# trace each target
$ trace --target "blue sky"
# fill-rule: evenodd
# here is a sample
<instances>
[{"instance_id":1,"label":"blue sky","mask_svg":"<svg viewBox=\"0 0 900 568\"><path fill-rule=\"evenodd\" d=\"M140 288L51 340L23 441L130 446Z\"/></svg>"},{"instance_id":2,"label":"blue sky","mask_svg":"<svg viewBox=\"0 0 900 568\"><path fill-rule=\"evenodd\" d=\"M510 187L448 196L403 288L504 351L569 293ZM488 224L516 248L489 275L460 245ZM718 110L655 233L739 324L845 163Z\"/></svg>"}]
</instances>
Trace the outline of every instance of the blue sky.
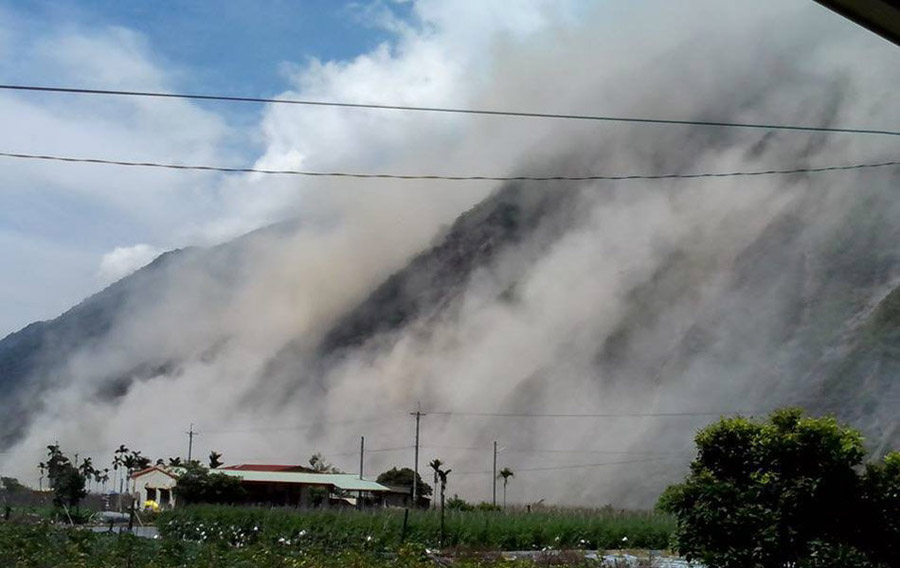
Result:
<instances>
[{"instance_id":1,"label":"blue sky","mask_svg":"<svg viewBox=\"0 0 900 568\"><path fill-rule=\"evenodd\" d=\"M631 114L629 84L621 84L619 97L597 97L594 92L619 86L591 78L667 52L712 20L740 27L747 18L804 10L819 21L837 21L844 30L854 27L806 0L734 4L699 0L689 12L666 0L643 3L570 0L362 0L356 3L319 0L0 0L0 83L266 96L289 95L322 99L431 106L503 107L556 112L611 113ZM285 169L466 173L501 173L515 167L550 123L487 121L484 129L461 117L354 112L319 108L0 92L0 150L12 152ZM261 226L301 214L330 220L339 206L322 197L324 182L4 160L0 167L0 338L35 320L52 318L168 249L220 243ZM417 201L403 196L401 207L420 206L421 237L471 200L458 188ZM379 192L373 204L352 198L360 209L376 210L390 200ZM473 143L462 134L472 128L480 143ZM585 84L571 88L573 76Z\"/></svg>"},{"instance_id":2,"label":"blue sky","mask_svg":"<svg viewBox=\"0 0 900 568\"><path fill-rule=\"evenodd\" d=\"M394 37L370 18L389 9L396 19L410 17L410 3L267 0L190 1L168 0L36 0L27 2L0 0L0 83L126 88L272 97L292 87L291 80L313 61L350 61ZM222 179L200 177L195 185L189 177L78 168L62 169L6 161L0 174L0 265L13 268L0 277L0 338L34 320L52 318L107 284L120 273L102 274L109 258L129 259L129 251L142 251L130 264L138 265L161 250L212 240L187 227L208 225L231 206L221 203ZM177 159L193 148L202 148L195 161L242 164L253 161L267 146L261 125L267 108L260 105L154 103L150 109L138 101L1 93L0 112L6 118L1 143L5 151L46 149L67 155L91 150L96 154ZM123 190L115 183L120 175L131 183L129 189L145 206L142 211L115 196ZM272 219L269 211L234 229L220 231L220 239Z\"/></svg>"},{"instance_id":3,"label":"blue sky","mask_svg":"<svg viewBox=\"0 0 900 568\"><path fill-rule=\"evenodd\" d=\"M281 71L283 63L301 63L310 56L324 60L347 59L364 52L391 37L386 31L366 22L365 9L361 3L329 0L81 0L77 1L41 0L18 2L3 0L0 5L35 27L72 27L95 28L106 26L120 26L139 31L161 59L184 69L181 85L186 89L235 95L273 94L284 88L284 78ZM390 7L400 18L408 14L408 3L391 3Z\"/></svg>"}]
</instances>

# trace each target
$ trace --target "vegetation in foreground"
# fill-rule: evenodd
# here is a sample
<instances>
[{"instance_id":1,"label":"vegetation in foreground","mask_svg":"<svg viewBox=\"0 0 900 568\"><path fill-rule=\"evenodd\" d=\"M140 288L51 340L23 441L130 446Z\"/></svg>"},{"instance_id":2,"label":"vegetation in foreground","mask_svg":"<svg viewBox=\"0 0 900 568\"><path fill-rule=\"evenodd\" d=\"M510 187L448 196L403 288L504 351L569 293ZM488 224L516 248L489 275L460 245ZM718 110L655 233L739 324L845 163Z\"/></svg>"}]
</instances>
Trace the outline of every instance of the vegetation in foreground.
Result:
<instances>
[{"instance_id":1,"label":"vegetation in foreground","mask_svg":"<svg viewBox=\"0 0 900 568\"><path fill-rule=\"evenodd\" d=\"M670 487L661 497L660 506L677 516L676 549L688 559L697 559L710 568L785 567L814 568L895 568L900 566L900 453L895 452L863 468L864 449L861 434L829 417L820 418L806 417L800 409L785 409L774 412L766 421L737 418L726 418L700 431L696 438L698 454L684 483Z\"/></svg>"},{"instance_id":2,"label":"vegetation in foreground","mask_svg":"<svg viewBox=\"0 0 900 568\"><path fill-rule=\"evenodd\" d=\"M0 522L0 566L12 568L114 568L171 568L188 566L194 568L353 568L432 568L437 564L422 545L407 544L388 554L366 547L327 551L285 542L260 542L245 546L230 546L222 542L191 542L161 539L155 540L141 538L128 534L116 535L91 532L85 529L56 527L45 524L29 525ZM538 565L595 566L616 566L596 560L586 559L583 555L544 553L533 559L509 560L495 554L459 553L453 556L453 566L460 568L523 568Z\"/></svg>"},{"instance_id":3,"label":"vegetation in foreground","mask_svg":"<svg viewBox=\"0 0 900 568\"><path fill-rule=\"evenodd\" d=\"M161 534L168 538L242 545L287 541L313 547L337 549L367 547L382 550L396 550L404 542L417 542L436 549L440 544L440 513L436 511L410 511L404 535L404 512L400 510L363 511L345 510L319 510L300 512L294 510L215 506L193 506L163 513L156 522ZM493 511L446 511L444 546L497 550L540 550L546 548L616 549L631 548L666 549L675 526L673 518L667 514L646 512L624 512L609 508L601 510L579 510L563 509L530 512L520 511L504 513Z\"/></svg>"}]
</instances>

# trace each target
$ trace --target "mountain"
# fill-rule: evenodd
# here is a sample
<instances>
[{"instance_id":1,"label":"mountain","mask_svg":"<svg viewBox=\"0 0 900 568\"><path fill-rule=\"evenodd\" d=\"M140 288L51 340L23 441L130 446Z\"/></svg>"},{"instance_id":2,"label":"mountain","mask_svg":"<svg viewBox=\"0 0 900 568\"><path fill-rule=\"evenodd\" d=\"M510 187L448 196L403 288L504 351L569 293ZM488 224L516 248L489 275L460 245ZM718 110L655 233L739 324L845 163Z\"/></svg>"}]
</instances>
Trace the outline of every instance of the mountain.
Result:
<instances>
[{"instance_id":1,"label":"mountain","mask_svg":"<svg viewBox=\"0 0 900 568\"><path fill-rule=\"evenodd\" d=\"M900 444L895 404L900 398L900 249L900 227L895 223L900 203L888 189L826 191L801 189L736 238L731 222L711 224L710 232L652 244L654 261L627 278L612 310L575 291L591 282L576 281L578 270L560 264L553 276L572 289L571 307L560 304L561 321L577 325L577 335L546 338L555 351L539 360L532 374L502 378L503 391L487 410L533 412L557 410L577 384L583 401L612 401L597 410L644 408L662 413L685 411L761 412L783 404L800 404L814 412L830 412L862 429L874 453ZM246 380L287 400L310 384L320 384L322 398L341 381L349 364L374 369L404 342L425 346L419 357L439 365L443 334L464 328L466 319L494 310L503 313L555 307L530 305L535 267L570 247L574 235L595 247L591 238L608 229L589 213L619 208L623 193L532 185L507 185L457 219L432 245L331 319L315 337L286 337ZM297 224L280 224L211 249L195 248L169 252L52 321L35 323L0 341L0 442L5 449L22 440L36 417L51 410L52 395L76 387L79 395L112 408L137 385L178 380L192 364L216 362L232 349L232 333L220 320L245 287L258 278L260 251L280 247L296 236ZM691 420L677 427L658 421L614 438L639 448L689 447L690 433L701 422ZM137 335L143 321L166 322L158 316L188 303L198 331L183 323ZM487 437L495 426L469 424L467 437ZM647 492L626 479L614 485L622 495ZM476 391L461 398L473 409L485 409ZM457 354L480 357L464 336ZM630 199L673 199L656 189ZM528 427L517 429L523 440L543 434ZM671 474L647 474L660 487ZM536 329L555 319L533 320ZM491 334L511 333L518 328L509 326ZM169 343L162 338L181 335L181 340ZM600 312L605 325L593 326ZM470 389L459 375L459 389Z\"/></svg>"},{"instance_id":2,"label":"mountain","mask_svg":"<svg viewBox=\"0 0 900 568\"><path fill-rule=\"evenodd\" d=\"M689 448L692 431L717 412L762 412L784 404L800 404L815 413L830 412L862 429L874 454L900 444L895 406L900 397L900 257L899 201L887 184L881 189L825 191L802 188L735 238L734 217L727 216L700 233L651 245L654 260L624 278L614 306L591 301L592 283L578 278L586 257L552 269L558 284L571 289L571 301L554 307L534 302L535 267L573 247L572 238L597 247L592 239L610 228L590 213L618 209L625 192L510 184L462 215L427 248L362 297L329 319L318 334L283 338L245 379L255 386L235 400L263 400L268 389L278 401L327 399L353 368L354 381L399 355L401 345L416 345L415 360L440 369L483 356L467 322L488 313L513 314L548 308L552 315L532 320L530 332L554 325L575 326L542 340L553 347L524 374L496 379L500 394L484 397L461 376L445 370L446 381L456 381L463 409L514 412L567 411L560 401L570 400L574 409L645 411L662 415L687 411L689 420L676 426L659 418L637 429L617 423L609 437L637 448ZM211 249L195 248L169 252L52 321L35 323L0 341L0 442L5 449L22 440L36 417L51 410L52 395L75 387L79 395L112 408L136 386L179 380L193 364L213 364L233 350L235 330L221 324L224 312L258 276L260 251L280 247L296 236L296 224L281 224ZM190 306L198 331L182 323L141 336L141 321L163 322L157 312L173 312L172 304ZM625 476L613 485L619 494L646 501L647 486ZM488 439L502 424L465 424L467 439ZM521 443L546 435L544 427L526 426L505 434ZM669 468L646 473L654 490L673 478ZM453 404L433 389L420 392L435 407ZM674 199L663 191L651 189L628 200ZM522 329L514 325L491 330L485 342ZM589 430L578 432L572 441L600 438ZM447 346L447 334L463 333ZM171 344L161 338L182 336ZM515 352L498 352L498 360Z\"/></svg>"}]
</instances>

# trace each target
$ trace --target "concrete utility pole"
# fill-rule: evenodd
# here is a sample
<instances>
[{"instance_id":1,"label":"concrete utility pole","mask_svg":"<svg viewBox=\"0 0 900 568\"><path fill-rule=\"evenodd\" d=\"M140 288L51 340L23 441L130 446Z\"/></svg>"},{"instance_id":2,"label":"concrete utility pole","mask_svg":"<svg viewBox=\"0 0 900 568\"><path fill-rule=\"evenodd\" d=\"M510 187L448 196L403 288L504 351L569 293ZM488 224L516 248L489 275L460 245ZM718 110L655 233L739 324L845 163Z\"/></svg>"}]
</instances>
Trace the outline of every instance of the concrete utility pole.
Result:
<instances>
[{"instance_id":1,"label":"concrete utility pole","mask_svg":"<svg viewBox=\"0 0 900 568\"><path fill-rule=\"evenodd\" d=\"M190 464L192 457L192 453L193 437L198 434L193 430L193 423L191 423L189 431L187 432L189 439L189 444L187 458L188 464Z\"/></svg>"},{"instance_id":2,"label":"concrete utility pole","mask_svg":"<svg viewBox=\"0 0 900 568\"><path fill-rule=\"evenodd\" d=\"M415 417L416 426L415 427L415 440L414 463L414 474L412 495L413 507L416 507L418 502L418 481L419 477L418 473L419 453L420 429L420 418L426 415L420 411L420 403L417 403L417 410L409 414Z\"/></svg>"},{"instance_id":3,"label":"concrete utility pole","mask_svg":"<svg viewBox=\"0 0 900 568\"><path fill-rule=\"evenodd\" d=\"M364 472L364 460L365 440L364 436L361 436L360 452L359 475L359 479L362 480Z\"/></svg>"},{"instance_id":4,"label":"concrete utility pole","mask_svg":"<svg viewBox=\"0 0 900 568\"><path fill-rule=\"evenodd\" d=\"M492 485L492 505L496 508L497 492L497 458L498 450L497 443L496 439L493 443L493 462Z\"/></svg>"}]
</instances>

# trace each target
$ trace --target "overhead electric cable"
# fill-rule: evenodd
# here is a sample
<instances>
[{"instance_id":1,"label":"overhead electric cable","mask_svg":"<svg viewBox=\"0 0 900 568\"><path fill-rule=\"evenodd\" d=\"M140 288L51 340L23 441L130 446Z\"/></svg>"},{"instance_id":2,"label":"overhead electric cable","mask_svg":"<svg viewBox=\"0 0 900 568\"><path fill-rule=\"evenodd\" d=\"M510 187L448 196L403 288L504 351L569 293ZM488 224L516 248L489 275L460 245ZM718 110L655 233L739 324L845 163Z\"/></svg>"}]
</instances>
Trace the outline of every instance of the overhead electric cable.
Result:
<instances>
[{"instance_id":1,"label":"overhead electric cable","mask_svg":"<svg viewBox=\"0 0 900 568\"><path fill-rule=\"evenodd\" d=\"M559 470L574 469L589 468L618 465L641 463L646 463L656 461L670 460L672 458L648 458L646 459L617 461L613 462L607 462L588 464L577 464L558 466L552 466L529 468L517 468L514 470L516 474L523 472L552 471ZM485 471L471 471L453 472L457 475L493 474L493 471L487 470Z\"/></svg>"},{"instance_id":2,"label":"overhead electric cable","mask_svg":"<svg viewBox=\"0 0 900 568\"><path fill-rule=\"evenodd\" d=\"M503 447L503 453L545 453L568 454L600 454L623 455L684 455L685 452L659 451L615 450L573 450L551 449L523 448L519 448ZM468 447L456 446L421 446L426 449L437 450L448 450L465 451L482 452L490 450L490 446L472 446ZM688 451L695 451L691 447Z\"/></svg>"},{"instance_id":3,"label":"overhead electric cable","mask_svg":"<svg viewBox=\"0 0 900 568\"><path fill-rule=\"evenodd\" d=\"M205 430L205 434L224 434L245 433L264 432L285 431L304 430L330 426L363 423L374 423L392 420L392 417L379 417L333 421L325 421L300 425L288 426L281 426L254 428L234 428Z\"/></svg>"},{"instance_id":4,"label":"overhead electric cable","mask_svg":"<svg viewBox=\"0 0 900 568\"><path fill-rule=\"evenodd\" d=\"M739 123L719 121L708 121L578 114L513 111L493 109L474 109L387 104L361 103L299 99L251 97L146 91L117 90L6 84L0 84L0 90L55 93L160 98L251 103L280 104L382 110L491 116L552 119L666 125L682 125L752 129L875 135L900 136L900 131L885 130L865 128L841 128L795 125L756 123Z\"/></svg>"},{"instance_id":5,"label":"overhead electric cable","mask_svg":"<svg viewBox=\"0 0 900 568\"><path fill-rule=\"evenodd\" d=\"M497 412L433 411L429 414L444 416L481 417L511 417L534 418L611 418L634 417L695 417L718 416L737 414L758 414L762 413L744 410L735 410L728 412L611 412L583 413L537 413Z\"/></svg>"},{"instance_id":6,"label":"overhead electric cable","mask_svg":"<svg viewBox=\"0 0 900 568\"><path fill-rule=\"evenodd\" d=\"M20 159L135 167L222 172L227 173L254 173L272 175L369 179L466 181L616 181L741 177L803 174L891 167L900 166L900 161L892 161L834 166L808 167L751 171L709 172L678 174L640 174L567 176L563 175L527 176L452 175L422 174L367 173L336 171L276 170L271 169L166 163L129 161L39 154L0 152L0 157Z\"/></svg>"}]
</instances>

